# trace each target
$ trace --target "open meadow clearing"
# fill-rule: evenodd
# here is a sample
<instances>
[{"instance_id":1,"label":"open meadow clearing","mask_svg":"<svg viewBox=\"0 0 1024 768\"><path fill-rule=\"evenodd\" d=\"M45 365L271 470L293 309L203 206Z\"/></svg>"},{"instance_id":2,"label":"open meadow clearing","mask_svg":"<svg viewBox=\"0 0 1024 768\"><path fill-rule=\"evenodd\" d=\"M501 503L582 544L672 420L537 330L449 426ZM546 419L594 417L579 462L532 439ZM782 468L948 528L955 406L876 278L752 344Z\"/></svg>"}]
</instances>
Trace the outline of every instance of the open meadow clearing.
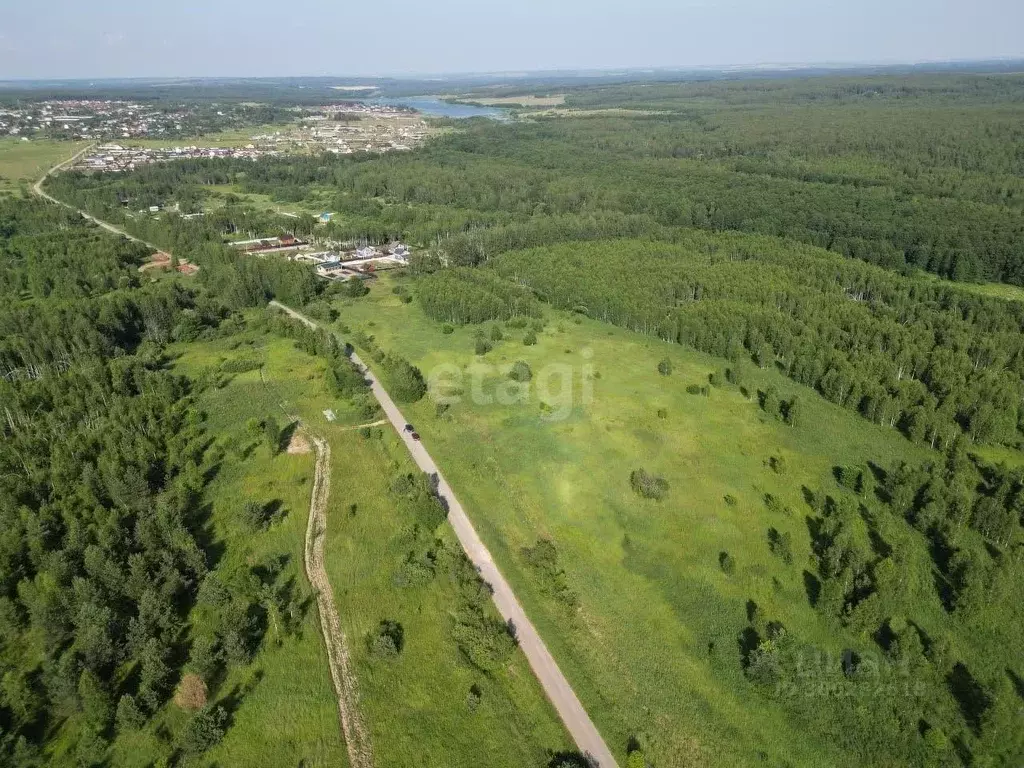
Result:
<instances>
[{"instance_id":1,"label":"open meadow clearing","mask_svg":"<svg viewBox=\"0 0 1024 768\"><path fill-rule=\"evenodd\" d=\"M565 94L540 95L536 94L523 94L511 96L479 96L469 95L460 97L456 100L467 103L480 104L486 106L527 107L551 107L563 105L565 101Z\"/></svg>"},{"instance_id":2,"label":"open meadow clearing","mask_svg":"<svg viewBox=\"0 0 1024 768\"><path fill-rule=\"evenodd\" d=\"M584 318L547 310L547 322L535 345L523 346L524 331L499 323L503 336L486 355L474 355L475 326L444 329L390 290L404 279L386 275L374 284L368 297L335 301L342 325L374 336L378 348L403 355L458 398L445 409L428 397L407 411L610 746L624 755L628 740L636 738L657 766L773 764L843 764L834 745L805 731L799 720L749 686L742 671L740 637L751 620L751 605L838 660L845 647L870 652L871 639L836 635L809 603L814 569L808 528L813 514L803 490L836 494L835 465L922 459L926 454L891 430L872 425L771 371L745 367L743 389L723 382L727 362ZM785 399L799 392L804 409L799 425L789 426L759 409L756 391L775 385ZM531 394L525 402L501 405L499 392L514 362L525 361L533 372ZM630 487L630 473L640 468L667 481L669 491L662 501L639 498ZM535 556L539 539L550 539L558 560L540 567ZM918 608L922 622L940 619L942 607L935 597ZM792 551L784 558L772 552L771 537L790 540ZM927 551L915 542L916 567L929 570ZM670 376L658 373L662 360L671 362ZM717 374L720 386L708 386L709 374ZM481 326L490 339L495 323ZM706 386L707 396L687 391Z\"/></svg>"},{"instance_id":3,"label":"open meadow clearing","mask_svg":"<svg viewBox=\"0 0 1024 768\"><path fill-rule=\"evenodd\" d=\"M53 166L71 157L88 143L51 140L38 140L24 141L15 137L2 137L0 141L0 194L19 194L21 181L31 185Z\"/></svg>"}]
</instances>

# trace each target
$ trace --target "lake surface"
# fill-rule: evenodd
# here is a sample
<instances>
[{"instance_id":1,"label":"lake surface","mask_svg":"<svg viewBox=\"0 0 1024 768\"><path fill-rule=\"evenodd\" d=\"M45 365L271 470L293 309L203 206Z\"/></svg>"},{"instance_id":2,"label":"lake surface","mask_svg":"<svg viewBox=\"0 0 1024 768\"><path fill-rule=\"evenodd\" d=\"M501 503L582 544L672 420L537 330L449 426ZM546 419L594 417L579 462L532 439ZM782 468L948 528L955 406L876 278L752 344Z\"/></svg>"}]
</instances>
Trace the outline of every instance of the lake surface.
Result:
<instances>
[{"instance_id":1,"label":"lake surface","mask_svg":"<svg viewBox=\"0 0 1024 768\"><path fill-rule=\"evenodd\" d=\"M509 119L507 111L496 107L485 107L462 104L452 104L435 97L426 97L415 96L411 97L381 97L363 100L367 103L372 103L407 107L415 109L426 115L459 119L475 117L483 117L499 120Z\"/></svg>"}]
</instances>

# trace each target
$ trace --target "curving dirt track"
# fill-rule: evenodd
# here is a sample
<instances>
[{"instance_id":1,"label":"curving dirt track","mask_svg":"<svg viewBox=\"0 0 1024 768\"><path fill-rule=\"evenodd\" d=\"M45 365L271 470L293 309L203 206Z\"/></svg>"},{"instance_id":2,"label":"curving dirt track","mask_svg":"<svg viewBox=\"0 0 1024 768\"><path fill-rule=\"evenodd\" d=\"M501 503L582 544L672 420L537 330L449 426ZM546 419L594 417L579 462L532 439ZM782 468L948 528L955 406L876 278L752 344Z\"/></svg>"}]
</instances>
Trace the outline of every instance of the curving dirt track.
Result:
<instances>
[{"instance_id":1,"label":"curving dirt track","mask_svg":"<svg viewBox=\"0 0 1024 768\"><path fill-rule=\"evenodd\" d=\"M337 695L340 721L352 768L370 768L373 764L370 739L358 708L358 692L357 681L351 666L346 640L324 565L324 558L327 510L330 488L330 447L325 439L307 432L316 450L315 474L305 542L304 563L307 577L315 591L322 633L327 650L332 681Z\"/></svg>"}]
</instances>

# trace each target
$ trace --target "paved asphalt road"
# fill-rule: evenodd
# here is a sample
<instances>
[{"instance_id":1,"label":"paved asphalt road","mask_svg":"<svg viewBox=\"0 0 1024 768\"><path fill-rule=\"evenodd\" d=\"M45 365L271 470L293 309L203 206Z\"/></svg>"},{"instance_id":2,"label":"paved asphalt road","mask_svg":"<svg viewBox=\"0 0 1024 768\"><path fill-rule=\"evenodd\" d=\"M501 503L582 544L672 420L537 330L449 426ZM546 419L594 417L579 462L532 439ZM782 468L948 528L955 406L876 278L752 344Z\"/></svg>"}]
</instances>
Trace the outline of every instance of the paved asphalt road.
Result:
<instances>
[{"instance_id":1,"label":"paved asphalt road","mask_svg":"<svg viewBox=\"0 0 1024 768\"><path fill-rule=\"evenodd\" d=\"M493 588L493 600L501 616L514 626L519 644L546 693L581 752L600 768L613 768L617 765L613 756L515 596L513 590L500 572L491 555L477 534L464 510L436 464L420 441L413 440L404 429L405 418L371 370L353 352L351 359L362 371L371 384L373 393L421 470L437 477L439 495L448 506L448 518L464 550L483 578ZM283 304L270 303L311 327L318 327L316 323Z\"/></svg>"}]
</instances>

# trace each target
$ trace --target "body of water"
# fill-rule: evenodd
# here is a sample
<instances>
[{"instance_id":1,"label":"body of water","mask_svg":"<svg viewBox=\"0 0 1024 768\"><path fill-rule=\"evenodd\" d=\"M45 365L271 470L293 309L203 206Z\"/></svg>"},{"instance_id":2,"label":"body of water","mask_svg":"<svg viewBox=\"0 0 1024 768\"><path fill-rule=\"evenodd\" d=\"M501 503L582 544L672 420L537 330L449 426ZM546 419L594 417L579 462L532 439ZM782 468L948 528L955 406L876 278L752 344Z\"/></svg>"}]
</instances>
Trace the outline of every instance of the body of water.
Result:
<instances>
[{"instance_id":1,"label":"body of water","mask_svg":"<svg viewBox=\"0 0 1024 768\"><path fill-rule=\"evenodd\" d=\"M407 107L418 110L425 115L460 119L475 117L483 117L499 120L507 119L508 115L507 111L496 107L486 107L461 104L452 104L435 97L423 96L411 97L381 97L365 100L366 103L373 103Z\"/></svg>"}]
</instances>

